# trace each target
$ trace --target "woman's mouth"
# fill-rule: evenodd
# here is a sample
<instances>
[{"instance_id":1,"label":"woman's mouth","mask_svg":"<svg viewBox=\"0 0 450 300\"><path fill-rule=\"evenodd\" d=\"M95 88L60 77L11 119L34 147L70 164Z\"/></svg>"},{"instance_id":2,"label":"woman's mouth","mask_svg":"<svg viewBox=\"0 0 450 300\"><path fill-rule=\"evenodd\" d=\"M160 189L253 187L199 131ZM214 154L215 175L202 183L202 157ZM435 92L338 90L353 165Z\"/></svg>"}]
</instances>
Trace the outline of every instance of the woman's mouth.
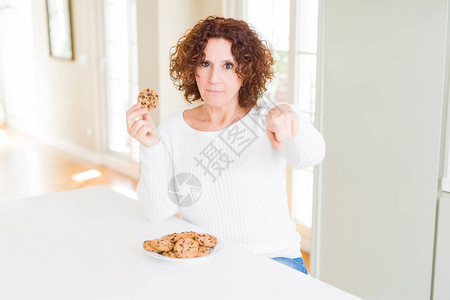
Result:
<instances>
[{"instance_id":1,"label":"woman's mouth","mask_svg":"<svg viewBox=\"0 0 450 300\"><path fill-rule=\"evenodd\" d=\"M213 90L207 89L207 92L215 94L220 93L223 91L217 90Z\"/></svg>"}]
</instances>

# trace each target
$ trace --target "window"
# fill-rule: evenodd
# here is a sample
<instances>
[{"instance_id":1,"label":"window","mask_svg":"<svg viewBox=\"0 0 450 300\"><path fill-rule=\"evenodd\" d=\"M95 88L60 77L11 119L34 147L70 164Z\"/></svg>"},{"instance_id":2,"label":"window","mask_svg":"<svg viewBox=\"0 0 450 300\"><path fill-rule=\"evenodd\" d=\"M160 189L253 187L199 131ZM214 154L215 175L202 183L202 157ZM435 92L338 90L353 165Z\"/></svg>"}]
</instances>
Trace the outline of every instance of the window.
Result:
<instances>
[{"instance_id":1,"label":"window","mask_svg":"<svg viewBox=\"0 0 450 300\"><path fill-rule=\"evenodd\" d=\"M26 95L26 105L23 105L23 96L21 91L36 91L34 55L33 43L32 12L32 0L26 0L21 1L11 0L0 0L0 44L8 46L0 48L0 83L0 115L7 115L9 124L27 131L37 125L37 100L35 96L31 95Z\"/></svg>"},{"instance_id":2,"label":"window","mask_svg":"<svg viewBox=\"0 0 450 300\"><path fill-rule=\"evenodd\" d=\"M266 96L275 101L293 103L307 116L311 123L315 122L317 47L318 0L245 0L243 4L243 16L261 34L263 38L268 40L274 52L277 61L276 68L277 74ZM314 181L314 168L299 170L293 170L292 179L292 215L295 221L308 227L312 227L312 216ZM291 35L289 29L294 29Z\"/></svg>"},{"instance_id":3,"label":"window","mask_svg":"<svg viewBox=\"0 0 450 300\"><path fill-rule=\"evenodd\" d=\"M288 96L288 73L289 51L289 0L246 0L244 8L244 17L254 28L261 36L263 40L268 41L270 46L274 52L276 63L275 67L276 71L275 77L267 91L265 96L277 102L290 102Z\"/></svg>"},{"instance_id":4,"label":"window","mask_svg":"<svg viewBox=\"0 0 450 300\"><path fill-rule=\"evenodd\" d=\"M126 120L125 113L134 102L139 92L138 87L137 37L136 20L136 0L104 0L104 21L106 68L106 91L107 113L107 128L108 133L107 138L108 150L117 156L137 162L139 159L139 147L138 142L132 139L128 134L126 130Z\"/></svg>"},{"instance_id":5,"label":"window","mask_svg":"<svg viewBox=\"0 0 450 300\"><path fill-rule=\"evenodd\" d=\"M318 16L318 0L301 0L297 2L296 14L297 22L295 38L297 49L293 49L295 54L295 66L297 70L294 82L298 86L298 90L294 93L295 97L295 102L303 113L308 117L311 123L315 124L316 84L317 56ZM314 169L313 167L301 170L293 170L292 183L293 189L292 194L293 200L292 205L294 220L308 227L312 227L312 216L314 191Z\"/></svg>"}]
</instances>

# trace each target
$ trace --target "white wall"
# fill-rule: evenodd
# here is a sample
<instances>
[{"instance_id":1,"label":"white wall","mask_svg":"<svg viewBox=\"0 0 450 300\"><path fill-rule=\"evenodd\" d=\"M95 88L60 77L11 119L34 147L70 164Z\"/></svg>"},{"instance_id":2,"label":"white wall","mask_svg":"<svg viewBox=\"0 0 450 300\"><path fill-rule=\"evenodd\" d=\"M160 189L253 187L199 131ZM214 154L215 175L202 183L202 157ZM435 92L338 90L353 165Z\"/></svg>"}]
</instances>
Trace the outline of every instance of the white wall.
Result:
<instances>
[{"instance_id":1,"label":"white wall","mask_svg":"<svg viewBox=\"0 0 450 300\"><path fill-rule=\"evenodd\" d=\"M429 299L431 286L435 214L436 209L443 100L447 0L404 0L394 1L324 0L323 14L322 75L323 134L327 145L327 155L322 166L322 194L320 207L318 245L318 267L315 271L320 279L367 299Z\"/></svg>"},{"instance_id":2,"label":"white wall","mask_svg":"<svg viewBox=\"0 0 450 300\"><path fill-rule=\"evenodd\" d=\"M90 151L98 151L95 133L94 135L95 123L94 107L96 104L96 85L95 71L98 66L96 45L94 45L97 25L95 17L96 6L94 1L72 1L73 44L75 57L74 61L53 58L49 57L48 28L47 24L46 1L33 1L33 15L36 82L37 90L32 96L38 98L38 109L36 113L39 117L35 128L49 136L72 143Z\"/></svg>"},{"instance_id":3,"label":"white wall","mask_svg":"<svg viewBox=\"0 0 450 300\"><path fill-rule=\"evenodd\" d=\"M161 111L160 116L161 120L171 113L189 107L189 105L184 99L183 94L174 87L169 75L169 54L171 47L175 45L183 33L188 29L193 27L199 17L198 12L199 9L196 2L192 0L188 1L182 1L172 0L168 1L160 0L158 10L158 23L160 30L160 37L159 62L160 70L159 74L161 90L160 88ZM173 9L174 6L178 9ZM176 20L176 22L171 21Z\"/></svg>"}]
</instances>

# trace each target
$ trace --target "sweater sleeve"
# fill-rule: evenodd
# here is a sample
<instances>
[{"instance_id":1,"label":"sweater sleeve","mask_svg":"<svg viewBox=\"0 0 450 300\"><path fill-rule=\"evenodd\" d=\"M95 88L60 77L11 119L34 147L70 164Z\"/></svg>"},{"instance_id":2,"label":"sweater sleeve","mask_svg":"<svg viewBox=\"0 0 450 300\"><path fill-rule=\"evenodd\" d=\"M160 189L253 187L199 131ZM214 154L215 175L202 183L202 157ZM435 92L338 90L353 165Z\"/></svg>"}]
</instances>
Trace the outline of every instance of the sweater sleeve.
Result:
<instances>
[{"instance_id":1,"label":"sweater sleeve","mask_svg":"<svg viewBox=\"0 0 450 300\"><path fill-rule=\"evenodd\" d=\"M283 149L281 153L282 157L295 169L301 169L311 167L317 165L324 159L325 153L325 143L323 137L319 131L310 123L302 112L298 108L291 104L285 103L277 103L277 105L286 104L290 106L299 117L299 128L297 134L283 142Z\"/></svg>"},{"instance_id":2,"label":"sweater sleeve","mask_svg":"<svg viewBox=\"0 0 450 300\"><path fill-rule=\"evenodd\" d=\"M169 183L173 177L173 160L161 134L161 141L157 144L151 147L145 147L141 145L140 153L141 163L141 174L137 188L138 199L142 210L151 223L157 223L165 220L176 212L177 206L169 199L168 192Z\"/></svg>"},{"instance_id":3,"label":"sweater sleeve","mask_svg":"<svg viewBox=\"0 0 450 300\"><path fill-rule=\"evenodd\" d=\"M281 154L285 159L293 168L300 169L311 167L320 163L325 158L325 142L320 132L310 123L302 112L294 107L291 106L294 111L299 115L299 129L297 134L283 142L283 150Z\"/></svg>"}]
</instances>

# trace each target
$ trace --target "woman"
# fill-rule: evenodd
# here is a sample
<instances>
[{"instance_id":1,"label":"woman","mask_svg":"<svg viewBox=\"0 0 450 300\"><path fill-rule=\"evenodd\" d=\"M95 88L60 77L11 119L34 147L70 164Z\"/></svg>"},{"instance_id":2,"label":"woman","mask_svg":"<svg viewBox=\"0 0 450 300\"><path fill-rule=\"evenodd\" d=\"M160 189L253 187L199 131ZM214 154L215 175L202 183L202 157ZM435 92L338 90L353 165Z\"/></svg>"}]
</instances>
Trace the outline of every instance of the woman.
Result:
<instances>
[{"instance_id":1,"label":"woman","mask_svg":"<svg viewBox=\"0 0 450 300\"><path fill-rule=\"evenodd\" d=\"M286 162L297 168L306 168L320 163L325 153L324 141L319 132L297 111L287 104L277 104L259 100L273 76L273 54L244 21L218 17L208 17L198 23L178 41L171 56L170 75L189 103L201 101L200 106L172 114L162 122L157 131L147 111L136 104L127 113L128 133L141 143L141 164L142 172L138 187L138 197L148 218L153 222L160 222L172 215L178 207L182 219L201 227L213 234L288 265L307 274L300 250L300 237L290 217L284 183Z\"/></svg>"}]
</instances>

